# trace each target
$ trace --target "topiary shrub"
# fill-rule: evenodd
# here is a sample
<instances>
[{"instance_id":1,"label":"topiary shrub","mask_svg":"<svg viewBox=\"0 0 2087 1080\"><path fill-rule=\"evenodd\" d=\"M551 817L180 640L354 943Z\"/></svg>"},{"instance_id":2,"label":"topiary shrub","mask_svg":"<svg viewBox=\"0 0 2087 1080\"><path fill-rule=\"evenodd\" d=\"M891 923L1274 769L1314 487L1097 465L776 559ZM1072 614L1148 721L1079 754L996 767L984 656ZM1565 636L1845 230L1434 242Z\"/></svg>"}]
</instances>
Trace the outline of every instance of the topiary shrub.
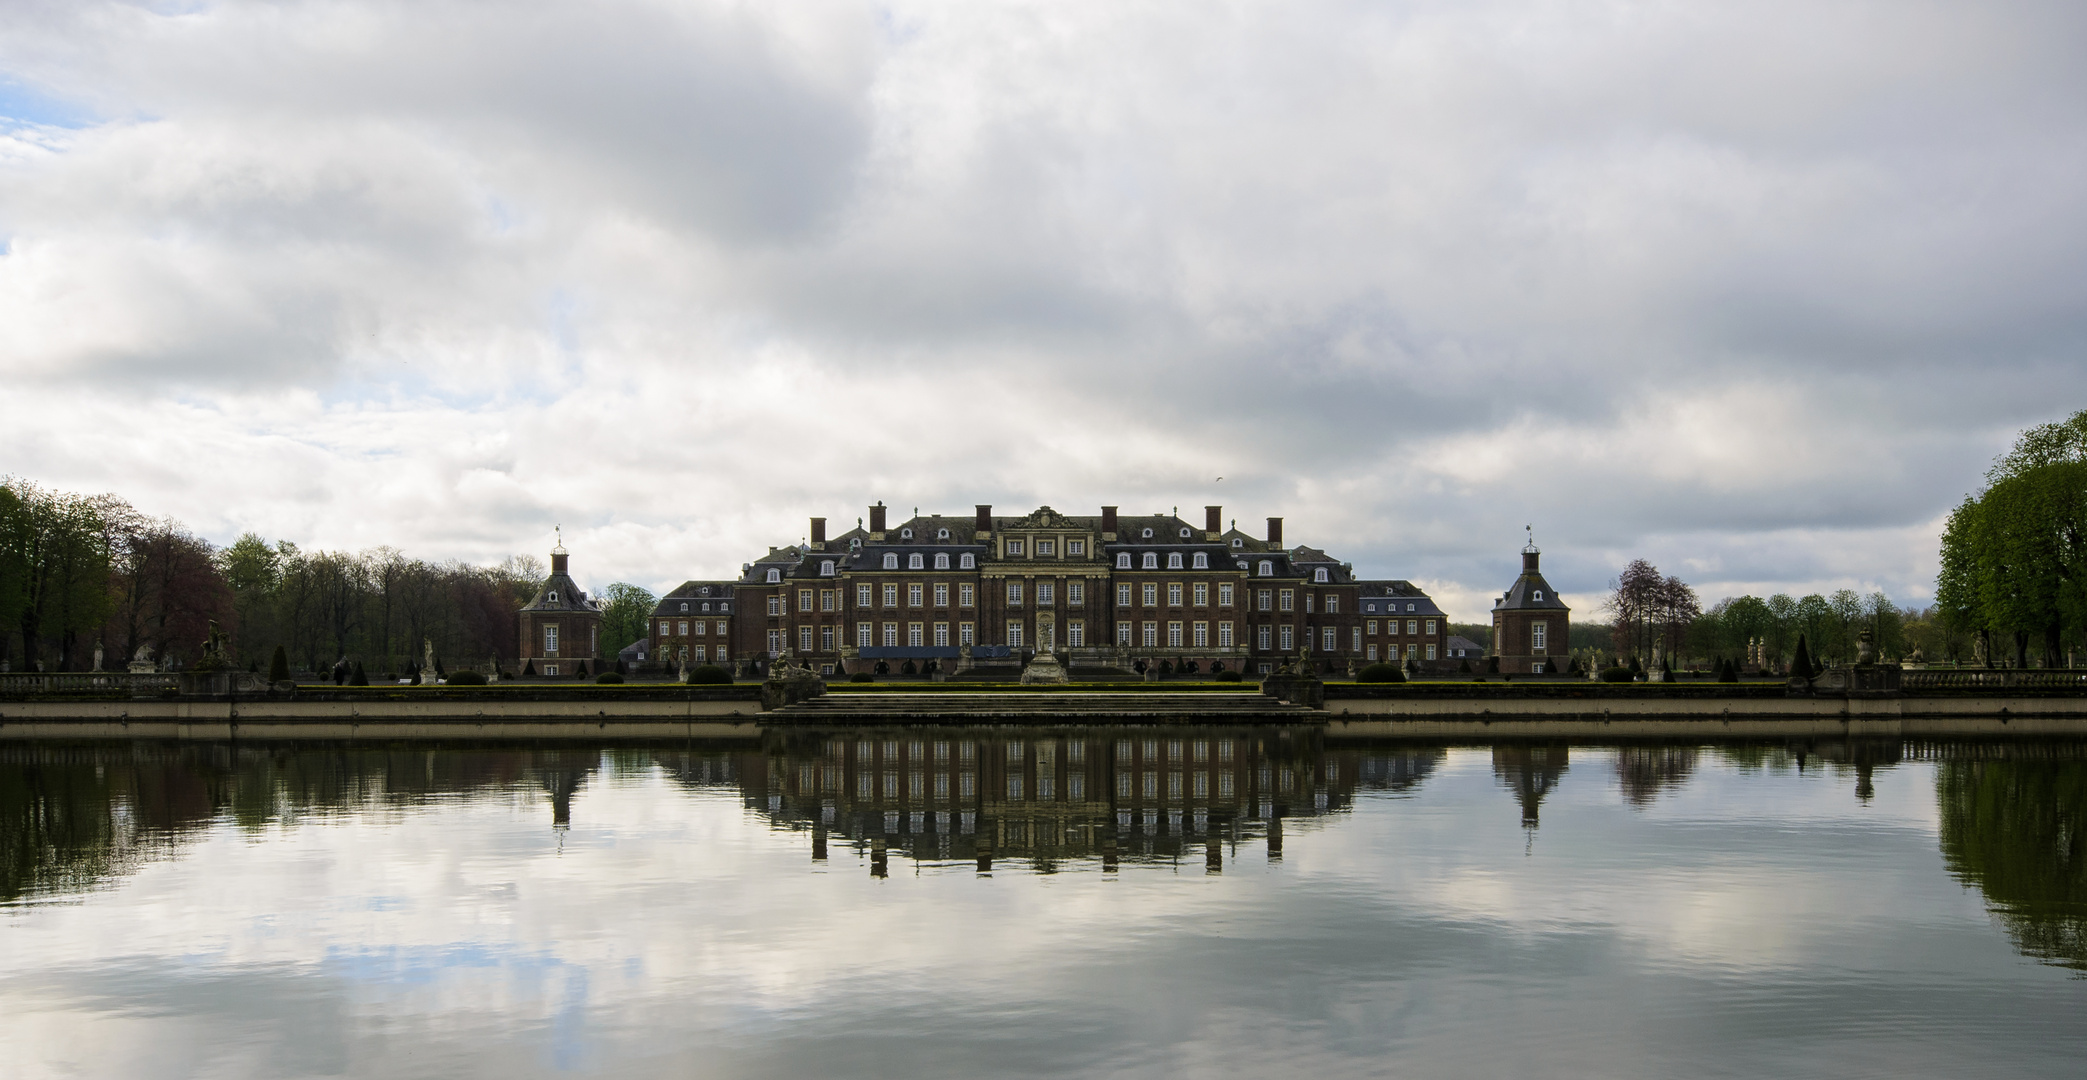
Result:
<instances>
[{"instance_id":1,"label":"topiary shrub","mask_svg":"<svg viewBox=\"0 0 2087 1080\"><path fill-rule=\"evenodd\" d=\"M291 678L285 648L279 644L275 649L272 657L268 678L271 683L287 681Z\"/></svg>"},{"instance_id":2,"label":"topiary shrub","mask_svg":"<svg viewBox=\"0 0 2087 1080\"><path fill-rule=\"evenodd\" d=\"M1629 668L1616 666L1604 670L1598 675L1599 680L1606 683L1628 683L1633 681L1635 676Z\"/></svg>"},{"instance_id":3,"label":"topiary shrub","mask_svg":"<svg viewBox=\"0 0 2087 1080\"><path fill-rule=\"evenodd\" d=\"M595 677L594 682L598 684L620 684L625 681L623 676L613 671L606 671ZM454 676L451 681L454 682Z\"/></svg>"},{"instance_id":4,"label":"topiary shrub","mask_svg":"<svg viewBox=\"0 0 2087 1080\"><path fill-rule=\"evenodd\" d=\"M1468 659L1460 659L1457 670L1461 674L1472 674L1473 670Z\"/></svg>"},{"instance_id":5,"label":"topiary shrub","mask_svg":"<svg viewBox=\"0 0 2087 1080\"><path fill-rule=\"evenodd\" d=\"M449 686L483 686L488 685L488 680L485 675L476 671L464 670L449 674L446 681Z\"/></svg>"},{"instance_id":6,"label":"topiary shrub","mask_svg":"<svg viewBox=\"0 0 2087 1080\"><path fill-rule=\"evenodd\" d=\"M732 676L724 669L710 663L691 668L687 677L687 685L729 685L732 681Z\"/></svg>"},{"instance_id":7,"label":"topiary shrub","mask_svg":"<svg viewBox=\"0 0 2087 1080\"><path fill-rule=\"evenodd\" d=\"M538 673L533 663L533 659L528 659L521 674L525 677L536 677Z\"/></svg>"},{"instance_id":8,"label":"topiary shrub","mask_svg":"<svg viewBox=\"0 0 2087 1080\"><path fill-rule=\"evenodd\" d=\"M1794 677L1812 678L1816 676L1817 672L1809 652L1805 635L1801 634L1798 639L1789 673Z\"/></svg>"},{"instance_id":9,"label":"topiary shrub","mask_svg":"<svg viewBox=\"0 0 2087 1080\"><path fill-rule=\"evenodd\" d=\"M849 676L850 683L873 683L875 680L875 676L868 672L855 672Z\"/></svg>"},{"instance_id":10,"label":"topiary shrub","mask_svg":"<svg viewBox=\"0 0 2087 1080\"><path fill-rule=\"evenodd\" d=\"M1731 659L1725 659L1720 662L1717 681L1721 683L1735 683L1739 681L1736 665Z\"/></svg>"},{"instance_id":11,"label":"topiary shrub","mask_svg":"<svg viewBox=\"0 0 2087 1080\"><path fill-rule=\"evenodd\" d=\"M907 659L902 664L900 670L901 674L908 675L912 675L917 674L917 669L913 659Z\"/></svg>"},{"instance_id":12,"label":"topiary shrub","mask_svg":"<svg viewBox=\"0 0 2087 1080\"><path fill-rule=\"evenodd\" d=\"M1213 681L1222 682L1234 683L1242 681L1242 676L1240 672L1232 670L1217 671L1213 676Z\"/></svg>"},{"instance_id":13,"label":"topiary shrub","mask_svg":"<svg viewBox=\"0 0 2087 1080\"><path fill-rule=\"evenodd\" d=\"M1402 683L1406 681L1406 677L1399 667L1386 663L1376 663L1365 666L1356 676L1356 683Z\"/></svg>"},{"instance_id":14,"label":"topiary shrub","mask_svg":"<svg viewBox=\"0 0 2087 1080\"><path fill-rule=\"evenodd\" d=\"M354 686L369 686L369 681L361 661L356 661L347 681L347 685Z\"/></svg>"}]
</instances>

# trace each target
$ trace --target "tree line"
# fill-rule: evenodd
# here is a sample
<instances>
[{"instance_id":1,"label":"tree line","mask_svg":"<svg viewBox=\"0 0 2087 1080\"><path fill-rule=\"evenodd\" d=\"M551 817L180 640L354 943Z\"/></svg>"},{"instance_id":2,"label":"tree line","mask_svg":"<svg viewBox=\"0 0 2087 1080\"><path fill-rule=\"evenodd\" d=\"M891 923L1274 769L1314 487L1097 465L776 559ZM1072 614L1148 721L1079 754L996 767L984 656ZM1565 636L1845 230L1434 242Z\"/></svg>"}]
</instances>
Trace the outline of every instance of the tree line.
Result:
<instances>
[{"instance_id":1,"label":"tree line","mask_svg":"<svg viewBox=\"0 0 2087 1080\"><path fill-rule=\"evenodd\" d=\"M279 644L295 667L324 672L342 657L364 663L371 675L406 672L421 659L425 639L450 666L476 668L517 654L518 614L547 576L541 560L523 554L485 566L415 559L387 546L358 551L308 550L248 533L220 549L172 519L146 516L115 495L64 494L12 477L0 479L0 665L10 670L84 671L94 667L96 648L103 650L103 669L118 669L141 654L172 670L194 662L211 621L219 623L242 666L265 667ZM620 647L651 606L650 594L632 585L611 588L622 601L610 647Z\"/></svg>"},{"instance_id":2,"label":"tree line","mask_svg":"<svg viewBox=\"0 0 2087 1080\"><path fill-rule=\"evenodd\" d=\"M2068 666L2069 655L2087 629L2087 410L2065 421L2031 428L1988 470L1984 491L1966 497L1951 515L1942 538L1936 600L1940 620L1954 632L1970 637L1978 658L1993 664L2004 657L2020 668L2038 662L2047 667Z\"/></svg>"},{"instance_id":3,"label":"tree line","mask_svg":"<svg viewBox=\"0 0 2087 1080\"><path fill-rule=\"evenodd\" d=\"M1650 665L1655 652L1677 667L1692 663L1749 662L1756 647L1763 663L1780 672L1794 660L1800 639L1814 662L1845 663L1854 660L1859 634L1869 630L1879 656L1896 659L1918 653L1925 660L1961 659L1968 639L1943 625L1934 607L1921 612L1899 608L1881 591L1864 595L1848 588L1825 594L1726 597L1705 610L1693 588L1676 577L1663 575L1648 561L1633 560L1613 584L1604 609L1614 618L1609 629L1615 663Z\"/></svg>"}]
</instances>

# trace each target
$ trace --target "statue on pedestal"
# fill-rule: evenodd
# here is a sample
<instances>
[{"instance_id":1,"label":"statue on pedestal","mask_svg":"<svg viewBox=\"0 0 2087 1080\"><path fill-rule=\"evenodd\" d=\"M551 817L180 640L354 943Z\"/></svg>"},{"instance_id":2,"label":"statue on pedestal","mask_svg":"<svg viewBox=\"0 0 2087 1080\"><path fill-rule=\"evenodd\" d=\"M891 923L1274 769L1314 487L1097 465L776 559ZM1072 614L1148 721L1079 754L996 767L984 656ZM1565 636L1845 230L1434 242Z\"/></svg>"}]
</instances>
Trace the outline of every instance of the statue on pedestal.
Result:
<instances>
[{"instance_id":1,"label":"statue on pedestal","mask_svg":"<svg viewBox=\"0 0 2087 1080\"><path fill-rule=\"evenodd\" d=\"M158 666L155 661L152 647L148 644L140 644L136 650L132 659L128 665L128 671L133 674L147 674L157 672Z\"/></svg>"},{"instance_id":2,"label":"statue on pedestal","mask_svg":"<svg viewBox=\"0 0 2087 1080\"><path fill-rule=\"evenodd\" d=\"M435 685L439 680L437 675L435 655L433 651L431 641L424 637L424 657L422 666L421 681L423 685Z\"/></svg>"}]
</instances>

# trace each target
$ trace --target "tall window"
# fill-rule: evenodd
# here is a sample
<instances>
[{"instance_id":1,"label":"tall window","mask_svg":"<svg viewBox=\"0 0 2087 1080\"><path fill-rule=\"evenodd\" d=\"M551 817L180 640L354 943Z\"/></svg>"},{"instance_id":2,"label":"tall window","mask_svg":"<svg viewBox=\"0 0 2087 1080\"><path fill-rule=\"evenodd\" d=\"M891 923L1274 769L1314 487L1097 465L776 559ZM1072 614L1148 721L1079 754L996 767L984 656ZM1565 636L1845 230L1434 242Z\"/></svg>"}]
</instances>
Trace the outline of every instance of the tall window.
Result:
<instances>
[{"instance_id":1,"label":"tall window","mask_svg":"<svg viewBox=\"0 0 2087 1080\"><path fill-rule=\"evenodd\" d=\"M808 653L813 652L814 630L811 626L804 626L799 628L799 652Z\"/></svg>"},{"instance_id":2,"label":"tall window","mask_svg":"<svg viewBox=\"0 0 2087 1080\"><path fill-rule=\"evenodd\" d=\"M959 645L976 645L974 622L961 622L958 627L959 635Z\"/></svg>"},{"instance_id":3,"label":"tall window","mask_svg":"<svg viewBox=\"0 0 2087 1080\"><path fill-rule=\"evenodd\" d=\"M1429 635L1434 635L1438 632L1437 627L1437 620L1426 620L1425 627L1425 632Z\"/></svg>"},{"instance_id":4,"label":"tall window","mask_svg":"<svg viewBox=\"0 0 2087 1080\"><path fill-rule=\"evenodd\" d=\"M1023 602L1023 583L1018 581L1008 581L1006 595L1007 603L1011 606L1020 606Z\"/></svg>"},{"instance_id":5,"label":"tall window","mask_svg":"<svg viewBox=\"0 0 2087 1080\"><path fill-rule=\"evenodd\" d=\"M1227 621L1218 623L1218 647L1223 648L1232 648L1234 644L1234 626L1232 622Z\"/></svg>"},{"instance_id":6,"label":"tall window","mask_svg":"<svg viewBox=\"0 0 2087 1080\"><path fill-rule=\"evenodd\" d=\"M895 648L898 644L898 624L894 622L885 622L882 627L883 646Z\"/></svg>"},{"instance_id":7,"label":"tall window","mask_svg":"<svg viewBox=\"0 0 2087 1080\"><path fill-rule=\"evenodd\" d=\"M832 612L836 610L836 590L821 590L819 595L820 603L820 611L825 612Z\"/></svg>"},{"instance_id":8,"label":"tall window","mask_svg":"<svg viewBox=\"0 0 2087 1080\"><path fill-rule=\"evenodd\" d=\"M1183 586L1179 583L1171 583L1167 585L1168 606L1177 607L1182 606L1183 596Z\"/></svg>"},{"instance_id":9,"label":"tall window","mask_svg":"<svg viewBox=\"0 0 2087 1080\"><path fill-rule=\"evenodd\" d=\"M1036 600L1038 606L1050 606L1054 604L1054 583L1046 581L1037 583Z\"/></svg>"},{"instance_id":10,"label":"tall window","mask_svg":"<svg viewBox=\"0 0 2087 1080\"><path fill-rule=\"evenodd\" d=\"M778 629L772 629L767 632L767 650L771 657L782 652L782 631Z\"/></svg>"},{"instance_id":11,"label":"tall window","mask_svg":"<svg viewBox=\"0 0 2087 1080\"><path fill-rule=\"evenodd\" d=\"M945 622L935 622L933 628L933 641L935 647L941 648L949 646L949 624Z\"/></svg>"},{"instance_id":12,"label":"tall window","mask_svg":"<svg viewBox=\"0 0 2087 1080\"><path fill-rule=\"evenodd\" d=\"M974 585L967 583L960 583L958 589L960 607L968 608L974 606Z\"/></svg>"},{"instance_id":13,"label":"tall window","mask_svg":"<svg viewBox=\"0 0 2087 1080\"><path fill-rule=\"evenodd\" d=\"M1143 606L1148 607L1157 606L1158 587L1156 583L1144 583L1141 588Z\"/></svg>"},{"instance_id":14,"label":"tall window","mask_svg":"<svg viewBox=\"0 0 2087 1080\"><path fill-rule=\"evenodd\" d=\"M813 603L814 595L813 590L800 590L798 595L800 612L809 612L813 610Z\"/></svg>"},{"instance_id":15,"label":"tall window","mask_svg":"<svg viewBox=\"0 0 2087 1080\"><path fill-rule=\"evenodd\" d=\"M1183 624L1178 621L1170 621L1167 625L1167 645L1172 648L1180 648L1183 644Z\"/></svg>"},{"instance_id":16,"label":"tall window","mask_svg":"<svg viewBox=\"0 0 2087 1080\"><path fill-rule=\"evenodd\" d=\"M1199 607L1208 606L1209 594L1208 583L1198 582L1193 584L1192 589L1193 605Z\"/></svg>"},{"instance_id":17,"label":"tall window","mask_svg":"<svg viewBox=\"0 0 2087 1080\"><path fill-rule=\"evenodd\" d=\"M1067 643L1069 647L1078 648L1085 646L1084 622L1080 620L1071 620L1067 628ZM1069 550L1073 546L1068 544Z\"/></svg>"},{"instance_id":18,"label":"tall window","mask_svg":"<svg viewBox=\"0 0 2087 1080\"><path fill-rule=\"evenodd\" d=\"M917 583L907 585L907 604L911 607L923 607L924 586Z\"/></svg>"},{"instance_id":19,"label":"tall window","mask_svg":"<svg viewBox=\"0 0 2087 1080\"><path fill-rule=\"evenodd\" d=\"M907 637L907 646L912 647L921 647L924 643L924 625L919 622L912 622L908 624Z\"/></svg>"},{"instance_id":20,"label":"tall window","mask_svg":"<svg viewBox=\"0 0 2087 1080\"><path fill-rule=\"evenodd\" d=\"M1418 620L1406 620L1405 629L1406 634L1415 636L1418 632Z\"/></svg>"},{"instance_id":21,"label":"tall window","mask_svg":"<svg viewBox=\"0 0 2087 1080\"><path fill-rule=\"evenodd\" d=\"M835 628L831 625L820 627L820 651L829 653L834 651L835 643Z\"/></svg>"},{"instance_id":22,"label":"tall window","mask_svg":"<svg viewBox=\"0 0 2087 1080\"><path fill-rule=\"evenodd\" d=\"M1218 592L1218 604L1222 607L1231 607L1234 602L1234 585L1229 582L1219 583Z\"/></svg>"},{"instance_id":23,"label":"tall window","mask_svg":"<svg viewBox=\"0 0 2087 1080\"><path fill-rule=\"evenodd\" d=\"M1271 629L1268 625L1257 626L1257 642L1259 650L1266 651L1271 648Z\"/></svg>"},{"instance_id":24,"label":"tall window","mask_svg":"<svg viewBox=\"0 0 2087 1080\"><path fill-rule=\"evenodd\" d=\"M1118 622L1116 641L1119 646L1130 646L1132 642L1132 624L1128 622Z\"/></svg>"},{"instance_id":25,"label":"tall window","mask_svg":"<svg viewBox=\"0 0 2087 1080\"><path fill-rule=\"evenodd\" d=\"M1323 627L1321 650L1330 653L1338 650L1337 629L1333 627Z\"/></svg>"},{"instance_id":26,"label":"tall window","mask_svg":"<svg viewBox=\"0 0 2087 1080\"><path fill-rule=\"evenodd\" d=\"M1271 611L1273 594L1271 590L1263 589L1257 591L1257 606L1260 611Z\"/></svg>"},{"instance_id":27,"label":"tall window","mask_svg":"<svg viewBox=\"0 0 2087 1080\"><path fill-rule=\"evenodd\" d=\"M1547 622L1538 620L1532 623L1532 641L1533 651L1538 654L1542 654L1546 650L1547 630Z\"/></svg>"},{"instance_id":28,"label":"tall window","mask_svg":"<svg viewBox=\"0 0 2087 1080\"><path fill-rule=\"evenodd\" d=\"M1192 645L1196 648L1204 648L1209 646L1209 623L1202 621L1193 622L1192 633Z\"/></svg>"},{"instance_id":29,"label":"tall window","mask_svg":"<svg viewBox=\"0 0 2087 1080\"><path fill-rule=\"evenodd\" d=\"M545 654L555 654L558 649L558 626L554 624L547 624L543 626Z\"/></svg>"},{"instance_id":30,"label":"tall window","mask_svg":"<svg viewBox=\"0 0 2087 1080\"><path fill-rule=\"evenodd\" d=\"M1358 626L1351 628L1351 635L1352 641L1350 651L1359 652L1362 648L1362 629Z\"/></svg>"},{"instance_id":31,"label":"tall window","mask_svg":"<svg viewBox=\"0 0 2087 1080\"><path fill-rule=\"evenodd\" d=\"M1294 598L1294 590L1285 589L1279 591L1279 610L1286 612L1293 611L1295 607Z\"/></svg>"},{"instance_id":32,"label":"tall window","mask_svg":"<svg viewBox=\"0 0 2087 1080\"><path fill-rule=\"evenodd\" d=\"M1020 621L1010 620L1007 624L1007 644L1012 648L1020 648L1023 643L1023 625Z\"/></svg>"},{"instance_id":33,"label":"tall window","mask_svg":"<svg viewBox=\"0 0 2087 1080\"><path fill-rule=\"evenodd\" d=\"M1077 606L1084 604L1084 583L1076 580L1067 583L1067 604Z\"/></svg>"},{"instance_id":34,"label":"tall window","mask_svg":"<svg viewBox=\"0 0 2087 1080\"><path fill-rule=\"evenodd\" d=\"M1325 611L1330 614L1339 612L1339 597L1336 595L1327 595L1325 598Z\"/></svg>"},{"instance_id":35,"label":"tall window","mask_svg":"<svg viewBox=\"0 0 2087 1080\"><path fill-rule=\"evenodd\" d=\"M767 613L772 616L781 616L784 612L784 598L780 595L772 595L767 598Z\"/></svg>"},{"instance_id":36,"label":"tall window","mask_svg":"<svg viewBox=\"0 0 2087 1080\"><path fill-rule=\"evenodd\" d=\"M872 586L867 584L857 585L857 598L856 603L858 607L869 607L872 603Z\"/></svg>"},{"instance_id":37,"label":"tall window","mask_svg":"<svg viewBox=\"0 0 2087 1080\"><path fill-rule=\"evenodd\" d=\"M882 588L882 606L888 608L898 606L898 586L894 584L884 584Z\"/></svg>"},{"instance_id":38,"label":"tall window","mask_svg":"<svg viewBox=\"0 0 2087 1080\"><path fill-rule=\"evenodd\" d=\"M1157 646L1158 638L1158 623L1153 621L1147 621L1142 624L1141 631L1141 642L1143 646L1149 648Z\"/></svg>"},{"instance_id":39,"label":"tall window","mask_svg":"<svg viewBox=\"0 0 2087 1080\"><path fill-rule=\"evenodd\" d=\"M1288 652L1295 648L1294 629L1292 625L1286 624L1279 627L1279 646L1281 651Z\"/></svg>"},{"instance_id":40,"label":"tall window","mask_svg":"<svg viewBox=\"0 0 2087 1080\"><path fill-rule=\"evenodd\" d=\"M945 582L939 582L934 584L933 588L934 606L940 608L947 607L949 603L949 585Z\"/></svg>"}]
</instances>

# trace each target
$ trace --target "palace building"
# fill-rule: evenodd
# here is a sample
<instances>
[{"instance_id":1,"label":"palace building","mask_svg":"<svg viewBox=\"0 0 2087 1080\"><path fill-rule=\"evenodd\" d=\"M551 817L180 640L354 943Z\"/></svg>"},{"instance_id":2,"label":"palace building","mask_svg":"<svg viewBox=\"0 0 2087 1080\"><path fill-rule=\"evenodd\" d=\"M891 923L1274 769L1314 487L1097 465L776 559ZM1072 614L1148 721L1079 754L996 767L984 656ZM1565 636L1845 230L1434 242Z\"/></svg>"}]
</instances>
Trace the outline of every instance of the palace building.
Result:
<instances>
[{"instance_id":1,"label":"palace building","mask_svg":"<svg viewBox=\"0 0 2087 1080\"><path fill-rule=\"evenodd\" d=\"M1532 541L1523 549L1523 572L1494 605L1492 615L1492 656L1498 657L1498 670L1503 674L1556 673L1569 663L1569 608L1539 572L1540 551Z\"/></svg>"},{"instance_id":2,"label":"palace building","mask_svg":"<svg viewBox=\"0 0 2087 1080\"><path fill-rule=\"evenodd\" d=\"M568 573L568 554L560 541L551 552L551 571L533 599L522 607L520 614L520 668L533 667L538 675L567 677L599 672L599 641L602 612L598 601L589 599Z\"/></svg>"},{"instance_id":3,"label":"palace building","mask_svg":"<svg viewBox=\"0 0 2087 1080\"><path fill-rule=\"evenodd\" d=\"M1352 566L1310 546L1285 546L1281 518L1270 518L1261 537L1224 525L1221 506L1207 506L1200 527L1174 514L1128 515L1106 506L1096 515L1066 515L1046 506L1022 516L996 516L986 504L967 517L915 513L894 525L883 503L868 508L867 524L829 538L825 518L811 518L806 544L772 549L744 566L736 581L687 581L659 602L651 619L654 658L758 667L786 651L827 675L885 669L1013 671L1037 651L1050 650L1075 669L1141 670L1158 667L1265 672L1300 653L1326 673L1343 673L1370 662L1396 662L1446 670L1446 617L1425 593L1409 582L1356 579Z\"/></svg>"}]
</instances>

